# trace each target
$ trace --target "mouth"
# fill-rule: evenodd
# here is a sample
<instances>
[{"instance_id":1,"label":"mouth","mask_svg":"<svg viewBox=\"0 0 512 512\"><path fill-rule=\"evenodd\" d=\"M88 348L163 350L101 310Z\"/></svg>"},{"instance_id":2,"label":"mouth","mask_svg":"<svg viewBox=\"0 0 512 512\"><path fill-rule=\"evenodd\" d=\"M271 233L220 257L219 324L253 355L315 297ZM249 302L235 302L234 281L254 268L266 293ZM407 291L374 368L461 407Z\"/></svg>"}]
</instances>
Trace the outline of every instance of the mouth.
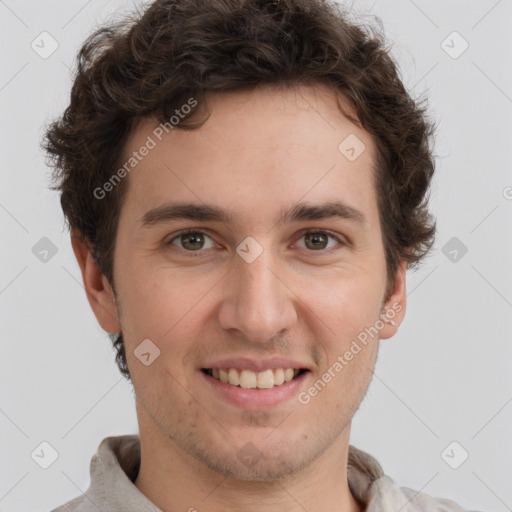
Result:
<instances>
[{"instance_id":1,"label":"mouth","mask_svg":"<svg viewBox=\"0 0 512 512\"><path fill-rule=\"evenodd\" d=\"M223 383L236 387L246 389L271 389L275 387L279 387L297 378L310 370L303 368L273 368L258 372L246 369L226 368L202 368L201 371L205 374Z\"/></svg>"}]
</instances>

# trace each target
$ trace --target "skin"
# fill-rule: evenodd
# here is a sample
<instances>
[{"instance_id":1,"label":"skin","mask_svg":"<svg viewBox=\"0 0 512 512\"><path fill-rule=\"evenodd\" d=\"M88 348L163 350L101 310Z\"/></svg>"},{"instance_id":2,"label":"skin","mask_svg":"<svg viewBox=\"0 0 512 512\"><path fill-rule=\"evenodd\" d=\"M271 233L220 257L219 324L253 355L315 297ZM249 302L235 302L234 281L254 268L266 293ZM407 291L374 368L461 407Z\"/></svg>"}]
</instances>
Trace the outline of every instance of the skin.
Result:
<instances>
[{"instance_id":1,"label":"skin","mask_svg":"<svg viewBox=\"0 0 512 512\"><path fill-rule=\"evenodd\" d=\"M81 268L88 298L100 325L108 332L123 332L129 368L134 385L142 451L141 468L135 484L151 501L167 512L191 510L297 511L357 511L363 509L350 492L347 480L347 460L351 421L367 390L376 363L379 341L394 335L405 313L405 262L401 262L390 296L386 297L387 273L373 178L375 147L372 136L347 120L337 108L335 92L325 85L301 86L291 89L259 88L253 91L211 95L207 103L212 116L198 131L173 130L160 141L128 176L128 191L121 209L114 256L114 291L77 235L71 241ZM207 386L198 371L206 362L228 357L264 358L279 355L306 363L310 369L300 391L307 390L347 349L360 332L376 323L384 308L400 303L401 309L387 325L305 406L295 396L275 406L257 410L233 405ZM173 220L142 229L140 219L145 212L171 200L211 204L234 211L234 222ZM300 201L319 205L331 200L341 200L364 214L365 222L334 218L277 224L281 211ZM133 131L125 147L125 157L142 146L159 122L148 118ZM352 163L337 148L350 133L365 143L366 150ZM147 337L160 349L160 356L147 367L136 358L133 351ZM236 247L250 235L264 250L250 265L237 254ZM251 441L262 457L249 468L237 458L238 450ZM328 237L317 249L304 233L307 229L332 231L341 241ZM189 227L208 235L198 242L173 237Z\"/></svg>"}]
</instances>

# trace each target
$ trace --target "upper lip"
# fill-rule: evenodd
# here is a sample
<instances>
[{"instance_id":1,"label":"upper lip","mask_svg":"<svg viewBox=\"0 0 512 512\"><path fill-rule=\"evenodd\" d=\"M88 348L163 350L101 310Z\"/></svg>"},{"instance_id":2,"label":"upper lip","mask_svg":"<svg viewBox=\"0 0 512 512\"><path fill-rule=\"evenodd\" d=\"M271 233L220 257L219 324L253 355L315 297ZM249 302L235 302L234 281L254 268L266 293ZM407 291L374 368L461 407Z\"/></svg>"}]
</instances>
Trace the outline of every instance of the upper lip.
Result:
<instances>
[{"instance_id":1,"label":"upper lip","mask_svg":"<svg viewBox=\"0 0 512 512\"><path fill-rule=\"evenodd\" d=\"M243 357L241 358L228 358L205 364L205 365L200 368L209 369L222 369L231 368L243 370L250 370L256 372L261 372L270 369L282 368L305 369L309 369L308 366L300 362L280 357L275 357L264 359L252 359Z\"/></svg>"}]
</instances>

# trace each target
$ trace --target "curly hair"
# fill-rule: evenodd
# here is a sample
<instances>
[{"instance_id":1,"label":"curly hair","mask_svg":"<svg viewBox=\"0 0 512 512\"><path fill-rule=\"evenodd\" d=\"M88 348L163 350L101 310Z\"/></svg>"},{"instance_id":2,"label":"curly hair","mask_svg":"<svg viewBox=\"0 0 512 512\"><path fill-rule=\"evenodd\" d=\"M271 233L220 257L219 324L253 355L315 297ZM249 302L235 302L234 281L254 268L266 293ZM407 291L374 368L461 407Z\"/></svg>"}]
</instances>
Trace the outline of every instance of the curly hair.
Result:
<instances>
[{"instance_id":1,"label":"curly hair","mask_svg":"<svg viewBox=\"0 0 512 512\"><path fill-rule=\"evenodd\" d=\"M119 217L127 180L123 180L111 190L106 201L92 192L103 185L121 165L121 155L128 137L140 120L153 115L164 124L192 95L203 106L206 94L249 89L264 85L327 84L349 101L358 117L353 117L338 103L342 113L373 136L377 151L374 176L389 283L393 283L401 257L413 268L427 253L434 241L435 222L428 210L428 193L435 166L431 145L436 125L428 119L425 99L413 100L405 89L381 28L355 22L340 4L326 0L158 0L143 10L101 27L89 36L79 51L69 105L61 117L48 125L42 145L47 153L47 164L53 168L51 189L59 191L62 209L70 230L86 241L98 265L113 287L113 253ZM116 353L116 362L122 374L130 380L122 333L110 334ZM199 109L181 121L175 128L189 130L199 128L207 119L196 120Z\"/></svg>"}]
</instances>

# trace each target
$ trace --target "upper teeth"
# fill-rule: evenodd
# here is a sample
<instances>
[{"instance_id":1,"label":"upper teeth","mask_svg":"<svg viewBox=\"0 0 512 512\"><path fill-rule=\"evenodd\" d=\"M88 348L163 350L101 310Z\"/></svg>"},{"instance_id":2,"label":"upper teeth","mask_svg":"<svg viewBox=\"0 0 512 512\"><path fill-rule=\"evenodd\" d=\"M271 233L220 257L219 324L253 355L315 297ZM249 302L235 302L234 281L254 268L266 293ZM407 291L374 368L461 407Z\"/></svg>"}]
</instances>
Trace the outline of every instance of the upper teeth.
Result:
<instances>
[{"instance_id":1,"label":"upper teeth","mask_svg":"<svg viewBox=\"0 0 512 512\"><path fill-rule=\"evenodd\" d=\"M290 381L299 373L300 369L286 368L268 369L259 373L249 370L239 370L231 368L229 369L211 369L212 376L222 382L248 389L252 389L256 388L263 389L269 389Z\"/></svg>"}]
</instances>

